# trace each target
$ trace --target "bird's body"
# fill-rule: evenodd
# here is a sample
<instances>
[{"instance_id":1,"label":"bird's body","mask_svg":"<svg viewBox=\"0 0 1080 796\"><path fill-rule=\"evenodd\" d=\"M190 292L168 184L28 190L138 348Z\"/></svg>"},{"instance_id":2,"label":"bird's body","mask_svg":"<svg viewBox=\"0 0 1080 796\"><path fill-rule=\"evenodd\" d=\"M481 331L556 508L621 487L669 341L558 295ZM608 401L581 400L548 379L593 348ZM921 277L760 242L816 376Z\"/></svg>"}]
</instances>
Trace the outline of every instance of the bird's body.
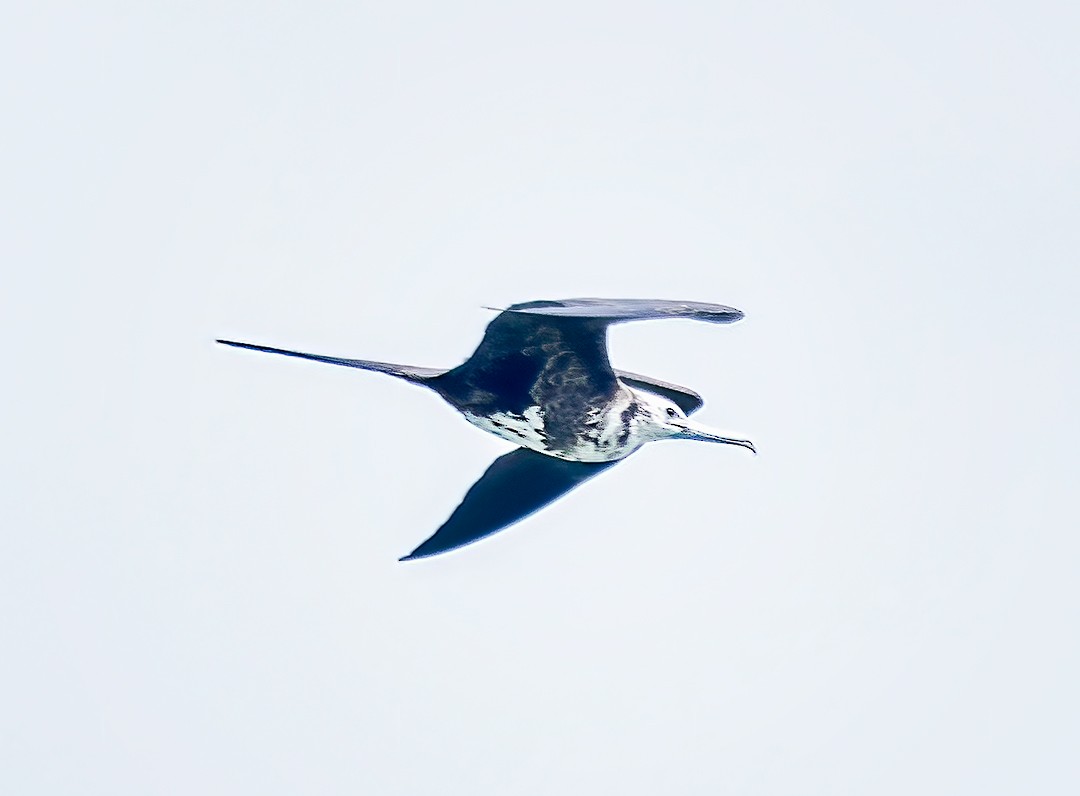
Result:
<instances>
[{"instance_id":1,"label":"bird's body","mask_svg":"<svg viewBox=\"0 0 1080 796\"><path fill-rule=\"evenodd\" d=\"M588 407L578 418L572 436L553 439L544 428L547 414L539 404L531 404L520 414L505 412L495 412L489 415L479 415L464 411L465 418L475 426L516 444L544 454L569 461L588 462L613 462L626 457L656 437L650 433L653 429L648 397L620 384L618 390L605 405Z\"/></svg>"},{"instance_id":2,"label":"bird's body","mask_svg":"<svg viewBox=\"0 0 1080 796\"><path fill-rule=\"evenodd\" d=\"M700 396L691 390L645 376L612 369L606 350L606 329L611 323L678 316L727 324L743 317L740 311L719 305L652 300L571 299L559 301L537 301L512 306L491 321L478 348L466 362L450 371L323 356L223 340L228 345L386 373L433 389L474 425L521 447L497 460L467 494L461 505L438 531L407 558L425 557L457 547L489 534L529 514L651 441L678 437L726 443L754 449L750 442L723 436L686 418L703 404Z\"/></svg>"}]
</instances>

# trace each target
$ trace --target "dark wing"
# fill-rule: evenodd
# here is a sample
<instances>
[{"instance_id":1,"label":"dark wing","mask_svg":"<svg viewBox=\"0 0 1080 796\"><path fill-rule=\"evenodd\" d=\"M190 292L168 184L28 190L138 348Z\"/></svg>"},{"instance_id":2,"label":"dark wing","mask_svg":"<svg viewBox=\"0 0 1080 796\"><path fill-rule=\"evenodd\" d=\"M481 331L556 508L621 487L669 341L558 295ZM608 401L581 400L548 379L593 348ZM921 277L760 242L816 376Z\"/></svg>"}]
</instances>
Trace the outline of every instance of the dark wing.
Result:
<instances>
[{"instance_id":1,"label":"dark wing","mask_svg":"<svg viewBox=\"0 0 1080 796\"><path fill-rule=\"evenodd\" d=\"M449 551L486 537L530 515L617 462L590 463L565 461L524 448L520 448L496 459L469 491L450 517L434 534L401 561L427 557Z\"/></svg>"},{"instance_id":2,"label":"dark wing","mask_svg":"<svg viewBox=\"0 0 1080 796\"><path fill-rule=\"evenodd\" d=\"M616 299L579 298L554 301L536 301L510 306L506 312L564 318L585 318L602 320L608 323L667 318L683 318L718 323L732 323L744 317L741 311L728 306L699 302L646 299Z\"/></svg>"},{"instance_id":3,"label":"dark wing","mask_svg":"<svg viewBox=\"0 0 1080 796\"><path fill-rule=\"evenodd\" d=\"M483 416L502 410L520 414L529 406L540 405L546 418L545 431L556 448L573 443L577 420L592 409L605 406L617 390L616 376L608 358L606 330L612 323L663 318L686 318L727 324L743 317L741 312L729 307L698 302L628 299L584 299L536 301L513 305L489 323L483 340L468 361L430 383L460 410Z\"/></svg>"},{"instance_id":4,"label":"dark wing","mask_svg":"<svg viewBox=\"0 0 1080 796\"><path fill-rule=\"evenodd\" d=\"M650 377L642 375L619 370L614 370L615 374L620 381L633 388L658 394L672 401L688 415L700 409L704 402L702 396L691 389Z\"/></svg>"}]
</instances>

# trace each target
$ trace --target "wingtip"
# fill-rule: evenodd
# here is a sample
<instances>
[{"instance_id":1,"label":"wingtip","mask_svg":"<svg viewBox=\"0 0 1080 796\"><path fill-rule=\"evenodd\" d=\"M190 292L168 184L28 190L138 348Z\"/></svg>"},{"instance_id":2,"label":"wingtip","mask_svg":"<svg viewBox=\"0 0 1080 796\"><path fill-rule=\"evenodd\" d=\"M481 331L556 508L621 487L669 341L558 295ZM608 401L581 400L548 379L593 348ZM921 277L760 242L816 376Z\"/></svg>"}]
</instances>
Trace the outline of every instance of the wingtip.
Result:
<instances>
[{"instance_id":1,"label":"wingtip","mask_svg":"<svg viewBox=\"0 0 1080 796\"><path fill-rule=\"evenodd\" d=\"M426 559L441 556L454 551L485 537L481 536L474 540L462 543L458 543L443 547L435 545L428 547L425 542L408 554L399 558L398 562L405 562Z\"/></svg>"}]
</instances>

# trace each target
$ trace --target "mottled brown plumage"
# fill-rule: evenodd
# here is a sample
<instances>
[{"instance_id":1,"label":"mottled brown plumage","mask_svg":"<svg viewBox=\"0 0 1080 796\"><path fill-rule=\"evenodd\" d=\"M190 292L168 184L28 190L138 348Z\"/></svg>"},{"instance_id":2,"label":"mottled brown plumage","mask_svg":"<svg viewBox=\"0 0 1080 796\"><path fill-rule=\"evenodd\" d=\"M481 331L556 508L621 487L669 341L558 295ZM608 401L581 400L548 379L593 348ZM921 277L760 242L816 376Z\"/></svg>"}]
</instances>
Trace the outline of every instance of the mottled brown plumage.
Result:
<instances>
[{"instance_id":1,"label":"mottled brown plumage","mask_svg":"<svg viewBox=\"0 0 1080 796\"><path fill-rule=\"evenodd\" d=\"M748 441L724 437L686 418L700 407L703 399L694 391L652 378L613 369L608 358L606 332L612 323L661 318L685 318L725 324L739 320L743 313L730 307L694 302L629 299L572 299L515 304L502 312L488 325L483 340L469 359L456 368L446 370L323 356L219 339L218 343L385 373L431 388L475 425L523 447L497 459L443 526L407 558L424 557L459 547L516 522L651 441L679 437L735 444L754 449Z\"/></svg>"}]
</instances>

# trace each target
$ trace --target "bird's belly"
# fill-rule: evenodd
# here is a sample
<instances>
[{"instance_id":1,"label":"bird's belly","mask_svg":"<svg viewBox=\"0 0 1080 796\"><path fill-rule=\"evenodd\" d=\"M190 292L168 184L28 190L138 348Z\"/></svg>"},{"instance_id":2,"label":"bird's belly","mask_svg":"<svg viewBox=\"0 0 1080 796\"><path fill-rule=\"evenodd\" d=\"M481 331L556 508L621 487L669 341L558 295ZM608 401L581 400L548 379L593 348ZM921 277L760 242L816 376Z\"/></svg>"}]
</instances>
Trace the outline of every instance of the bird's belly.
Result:
<instances>
[{"instance_id":1,"label":"bird's belly","mask_svg":"<svg viewBox=\"0 0 1080 796\"><path fill-rule=\"evenodd\" d=\"M574 444L557 451L546 451L552 455L568 461L591 462L607 462L616 461L628 456L639 448L644 443L636 442L617 444L606 444L601 441L590 438L579 438Z\"/></svg>"},{"instance_id":2,"label":"bird's belly","mask_svg":"<svg viewBox=\"0 0 1080 796\"><path fill-rule=\"evenodd\" d=\"M520 446L564 460L586 462L608 462L622 459L637 450L646 441L638 438L633 425L616 422L604 422L606 417L598 418L600 422L586 422L568 439L559 444L545 429L543 412L538 406L526 408L523 414L501 413L479 415L462 412L469 422L479 428Z\"/></svg>"},{"instance_id":3,"label":"bird's belly","mask_svg":"<svg viewBox=\"0 0 1080 796\"><path fill-rule=\"evenodd\" d=\"M470 423L483 430L521 446L549 454L547 436L544 432L544 424L542 414L539 407L529 407L521 414L498 412L480 416L464 410L463 414Z\"/></svg>"}]
</instances>

